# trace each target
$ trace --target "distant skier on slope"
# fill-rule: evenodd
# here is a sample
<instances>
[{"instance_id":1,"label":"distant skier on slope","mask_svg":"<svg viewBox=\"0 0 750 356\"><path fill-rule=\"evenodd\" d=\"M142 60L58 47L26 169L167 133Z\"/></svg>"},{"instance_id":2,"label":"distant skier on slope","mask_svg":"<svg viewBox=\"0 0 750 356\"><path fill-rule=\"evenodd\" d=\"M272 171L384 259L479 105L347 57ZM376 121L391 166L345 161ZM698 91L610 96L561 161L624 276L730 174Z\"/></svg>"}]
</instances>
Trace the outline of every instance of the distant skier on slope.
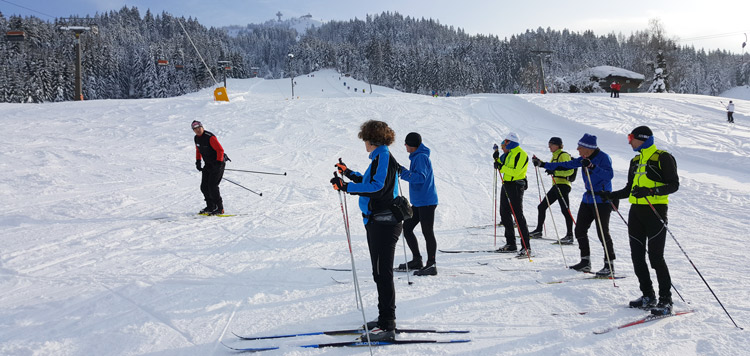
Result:
<instances>
[{"instance_id":1,"label":"distant skier on slope","mask_svg":"<svg viewBox=\"0 0 750 356\"><path fill-rule=\"evenodd\" d=\"M613 81L610 85L610 97L613 98L615 97L616 89L616 82Z\"/></svg>"},{"instance_id":2,"label":"distant skier on slope","mask_svg":"<svg viewBox=\"0 0 750 356\"><path fill-rule=\"evenodd\" d=\"M397 220L391 210L394 199L398 196L398 164L387 147L395 141L395 133L385 122L370 120L361 125L358 137L363 140L371 162L364 174L350 170L342 161L335 165L340 173L350 179L351 183L345 183L341 177L335 177L330 181L334 189L360 196L359 205L365 226L372 267L373 279L377 286L379 315L376 321L368 322L366 326L370 330L369 337L370 341L390 341L395 339L396 319L396 298L393 280L393 264L396 244L402 231L402 222Z\"/></svg>"},{"instance_id":3,"label":"distant skier on slope","mask_svg":"<svg viewBox=\"0 0 750 356\"><path fill-rule=\"evenodd\" d=\"M413 275L437 275L436 260L437 243L433 229L435 213L438 203L438 198L434 180L432 164L430 157L430 149L424 145L420 133L412 132L405 137L405 147L411 161L409 169L400 166L400 177L409 183L409 196L413 210L413 217L404 222L404 237L412 253L413 258L408 263L408 270L416 270ZM419 223L426 242L427 260L423 266L418 242L413 230ZM406 270L407 264L401 264L397 269Z\"/></svg>"},{"instance_id":4,"label":"distant skier on slope","mask_svg":"<svg viewBox=\"0 0 750 356\"><path fill-rule=\"evenodd\" d=\"M560 168L556 170L546 170L547 173L552 176L553 185L537 207L538 211L538 220L536 228L530 232L530 238L541 237L548 206L560 200L559 204L566 223L566 236L560 240L561 244L573 244L573 220L569 209L570 203L568 195L571 189L571 177L575 177L576 169L568 169ZM561 138L557 137L552 137L549 141L548 146L552 156L551 162L566 162L571 160L571 156L567 152L563 151L563 143Z\"/></svg>"},{"instance_id":5,"label":"distant skier on slope","mask_svg":"<svg viewBox=\"0 0 750 356\"><path fill-rule=\"evenodd\" d=\"M730 99L729 103L726 108L727 112L727 114L728 122L733 123L734 121L733 117L733 113L735 109L735 106L731 100Z\"/></svg>"},{"instance_id":6,"label":"distant skier on slope","mask_svg":"<svg viewBox=\"0 0 750 356\"><path fill-rule=\"evenodd\" d=\"M621 85L620 83L615 82L615 98L619 98L620 97Z\"/></svg>"},{"instance_id":7,"label":"distant skier on slope","mask_svg":"<svg viewBox=\"0 0 750 356\"><path fill-rule=\"evenodd\" d=\"M493 155L494 166L502 176L502 185L499 197L501 201L500 208L501 223L504 227L506 241L506 245L498 249L497 252L507 253L517 251L516 238L514 227L514 217L519 227L522 241L522 249L518 252L518 257L531 256L528 226L523 211L523 193L528 187L526 176L529 159L526 152L520 147L518 134L510 132L503 141L501 147L504 153L500 155L496 145Z\"/></svg>"},{"instance_id":8,"label":"distant skier on slope","mask_svg":"<svg viewBox=\"0 0 750 356\"><path fill-rule=\"evenodd\" d=\"M195 134L194 139L196 150L196 166L197 170L202 172L202 176L200 188L206 202L206 207L198 213L204 214L215 215L224 214L223 202L220 193L219 185L223 177L226 156L223 148L214 134L205 130L201 122L194 120L191 125ZM201 168L201 158L205 162L205 166Z\"/></svg>"},{"instance_id":9,"label":"distant skier on slope","mask_svg":"<svg viewBox=\"0 0 750 356\"><path fill-rule=\"evenodd\" d=\"M628 232L634 271L638 278L642 296L628 304L633 308L651 309L652 313L657 315L672 314L671 279L664 255L666 229L662 221L667 222L668 195L677 191L679 187L679 178L674 157L670 153L656 148L652 131L646 126L638 126L628 136L629 144L638 154L630 162L627 185L621 190L603 194L604 198L613 199L628 198L631 205L628 218ZM657 304L645 254L648 253L650 264L656 273L659 290L659 299Z\"/></svg>"},{"instance_id":10,"label":"distant skier on slope","mask_svg":"<svg viewBox=\"0 0 750 356\"><path fill-rule=\"evenodd\" d=\"M590 249L587 232L593 222L596 222L596 231L600 241L603 245L605 253L604 260L604 267L595 274L599 276L609 276L614 274L614 261L616 257L609 231L609 220L612 209L601 197L602 192L611 192L611 181L613 177L612 163L610 157L598 148L596 136L585 134L578 142L578 149L580 156L567 162L544 162L536 158L531 158L534 165L548 170L583 168L588 170L588 175L584 170L582 173L585 190L578 212L574 233L579 245L581 262L569 268L583 272L591 271ZM597 218L597 210L601 223ZM591 191L592 185L595 192Z\"/></svg>"}]
</instances>

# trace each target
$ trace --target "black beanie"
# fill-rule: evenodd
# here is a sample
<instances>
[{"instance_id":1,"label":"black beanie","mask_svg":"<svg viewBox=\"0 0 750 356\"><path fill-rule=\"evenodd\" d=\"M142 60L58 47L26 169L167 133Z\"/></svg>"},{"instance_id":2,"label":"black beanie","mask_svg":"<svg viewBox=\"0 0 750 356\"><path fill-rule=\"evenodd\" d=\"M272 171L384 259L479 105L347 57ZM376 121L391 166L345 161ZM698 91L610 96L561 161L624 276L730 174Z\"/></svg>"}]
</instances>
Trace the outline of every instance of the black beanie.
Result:
<instances>
[{"instance_id":1,"label":"black beanie","mask_svg":"<svg viewBox=\"0 0 750 356\"><path fill-rule=\"evenodd\" d=\"M558 137L551 137L549 141L550 144L553 144L561 147L563 146L562 139Z\"/></svg>"},{"instance_id":2,"label":"black beanie","mask_svg":"<svg viewBox=\"0 0 750 356\"><path fill-rule=\"evenodd\" d=\"M631 133L635 139L642 140L640 141L645 141L652 136L653 136L651 129L646 126L639 126L634 129Z\"/></svg>"},{"instance_id":3,"label":"black beanie","mask_svg":"<svg viewBox=\"0 0 750 356\"><path fill-rule=\"evenodd\" d=\"M411 147L419 147L422 141L421 135L415 132L411 132L406 136L405 140L405 144L406 144Z\"/></svg>"}]
</instances>

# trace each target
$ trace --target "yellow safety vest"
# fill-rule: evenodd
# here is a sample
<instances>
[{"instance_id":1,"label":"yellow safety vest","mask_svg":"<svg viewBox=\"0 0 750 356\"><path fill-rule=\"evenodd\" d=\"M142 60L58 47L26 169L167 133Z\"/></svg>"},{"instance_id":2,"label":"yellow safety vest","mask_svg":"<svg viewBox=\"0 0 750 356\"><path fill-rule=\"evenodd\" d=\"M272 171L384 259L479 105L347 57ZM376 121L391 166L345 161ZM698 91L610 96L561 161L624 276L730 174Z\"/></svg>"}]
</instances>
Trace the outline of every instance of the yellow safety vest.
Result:
<instances>
[{"instance_id":1,"label":"yellow safety vest","mask_svg":"<svg viewBox=\"0 0 750 356\"><path fill-rule=\"evenodd\" d=\"M528 158L527 153L518 146L508 152L501 168L500 171L503 175L503 181L506 182L521 180L526 178L528 163ZM516 163L516 158L517 160L517 166Z\"/></svg>"},{"instance_id":2,"label":"yellow safety vest","mask_svg":"<svg viewBox=\"0 0 750 356\"><path fill-rule=\"evenodd\" d=\"M632 164L638 164L634 175L631 190L636 187L657 188L666 184L659 182L649 179L646 173L647 165L650 163L659 167L660 169L659 154L667 152L662 150L657 150L656 146L653 145L643 150L636 156L632 160ZM668 195L656 195L647 197L651 204L668 204ZM642 205L647 205L648 203L645 198L635 198L632 194L628 197L631 204Z\"/></svg>"},{"instance_id":3,"label":"yellow safety vest","mask_svg":"<svg viewBox=\"0 0 750 356\"><path fill-rule=\"evenodd\" d=\"M566 184L570 186L571 184L567 177L571 176L574 172L574 168L569 170L555 170L553 174L553 184ZM561 149L554 152L551 162L566 162L571 160L571 156L566 152Z\"/></svg>"}]
</instances>

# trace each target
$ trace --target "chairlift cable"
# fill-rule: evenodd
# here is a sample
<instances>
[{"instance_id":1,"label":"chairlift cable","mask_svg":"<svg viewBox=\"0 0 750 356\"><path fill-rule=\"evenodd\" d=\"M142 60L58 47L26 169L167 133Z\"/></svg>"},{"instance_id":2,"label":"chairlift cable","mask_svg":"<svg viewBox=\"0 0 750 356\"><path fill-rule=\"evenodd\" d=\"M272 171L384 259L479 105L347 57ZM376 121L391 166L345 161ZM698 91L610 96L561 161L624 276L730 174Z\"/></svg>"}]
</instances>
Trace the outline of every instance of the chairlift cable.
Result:
<instances>
[{"instance_id":1,"label":"chairlift cable","mask_svg":"<svg viewBox=\"0 0 750 356\"><path fill-rule=\"evenodd\" d=\"M20 5L14 3L6 0L0 0L1 1L18 7L37 13L54 19L57 17L44 13L40 12L30 8Z\"/></svg>"}]
</instances>

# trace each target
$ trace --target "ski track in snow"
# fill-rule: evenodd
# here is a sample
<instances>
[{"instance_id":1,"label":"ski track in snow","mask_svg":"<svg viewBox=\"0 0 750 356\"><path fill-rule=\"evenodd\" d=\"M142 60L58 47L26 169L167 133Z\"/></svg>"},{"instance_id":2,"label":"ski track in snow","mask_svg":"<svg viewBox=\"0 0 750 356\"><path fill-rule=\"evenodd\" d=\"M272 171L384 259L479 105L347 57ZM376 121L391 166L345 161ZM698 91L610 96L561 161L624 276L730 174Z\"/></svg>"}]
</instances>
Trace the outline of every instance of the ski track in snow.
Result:
<instances>
[{"instance_id":1,"label":"ski track in snow","mask_svg":"<svg viewBox=\"0 0 750 356\"><path fill-rule=\"evenodd\" d=\"M624 94L618 101L603 94L499 95L435 98L373 87L327 70L296 78L295 99L290 99L290 80L228 80L230 103L212 102L210 89L176 98L53 103L34 105L0 104L0 121L12 129L0 158L0 188L5 201L0 221L0 355L135 355L234 354L218 343L236 346L283 346L267 354L369 354L367 348L312 350L295 347L306 343L348 340L352 337L320 336L281 340L239 341L230 334L261 335L352 328L363 322L354 297L351 272L327 271L319 267L351 268L339 198L328 182L339 157L351 168L363 172L369 161L363 143L356 137L360 124L369 119L386 120L398 134L391 150L404 167L409 163L402 141L408 132L419 131L431 151L440 203L436 213L436 232L440 249L494 249L492 143L499 143L508 131L517 132L527 153L549 160L548 137L561 136L568 152L576 156L576 143L585 131L599 136L599 146L612 157L615 170L614 189L624 186L628 162L634 155L625 138L633 127L646 124L655 132L657 146L675 154L681 179L681 189L670 197L669 228L741 327L750 322L750 304L747 300L746 218L750 213L750 110L750 101L737 100L736 124L728 126L718 97L687 95ZM629 278L612 281L588 280L542 285L536 282L579 277L564 267L579 262L578 245L561 247L532 238L533 263L503 254L438 254L438 277L410 277L414 284L407 286L405 273L396 273L397 315L400 327L471 330L469 344L391 346L376 351L391 354L531 355L743 354L750 338L731 323L669 234L665 253L675 286L690 304L673 295L677 309L697 309L694 314L596 336L591 332L636 319L644 313L623 307L640 293L630 263L626 225L613 213L610 225L617 255L616 270ZM236 217L217 218L192 215L203 206L189 123L195 118L216 134L232 160L226 168L288 173L284 177L225 171L225 177L264 194L260 197L224 181L221 187L227 212ZM356 196L347 196L353 251L368 318L375 318L377 298ZM523 209L531 230L535 225L539 199L532 166ZM600 268L604 253L590 230L593 268ZM574 215L584 190L579 176L570 195ZM557 207L551 209L560 232L564 233L563 219ZM547 237L555 238L551 218L546 219ZM396 253L396 265L404 259L400 240ZM498 227L497 245L504 245L503 228ZM621 213L626 219L629 203L621 202ZM552 181L540 171L547 190Z\"/></svg>"}]
</instances>

